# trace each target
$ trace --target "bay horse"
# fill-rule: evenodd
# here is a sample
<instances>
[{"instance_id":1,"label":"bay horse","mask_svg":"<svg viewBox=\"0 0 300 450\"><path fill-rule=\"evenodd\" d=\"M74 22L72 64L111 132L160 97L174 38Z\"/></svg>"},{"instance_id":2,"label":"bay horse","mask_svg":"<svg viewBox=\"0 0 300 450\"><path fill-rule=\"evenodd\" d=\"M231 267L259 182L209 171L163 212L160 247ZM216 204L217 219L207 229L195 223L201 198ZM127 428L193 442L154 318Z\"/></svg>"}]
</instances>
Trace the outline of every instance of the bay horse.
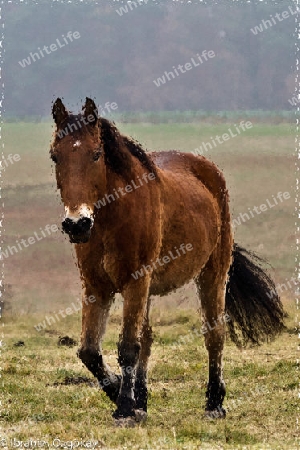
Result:
<instances>
[{"instance_id":1,"label":"bay horse","mask_svg":"<svg viewBox=\"0 0 300 450\"><path fill-rule=\"evenodd\" d=\"M120 133L114 124L105 118L99 117L97 107L92 99L87 98L81 113L74 115L67 110L59 97L53 104L52 112L56 127L49 155L56 165L56 177L65 211L62 227L74 244L83 288L82 326L81 343L78 353L79 358L98 380L103 390L117 406L113 416L117 422L137 422L147 416L147 367L153 337L149 321L150 301L152 295L164 295L194 279L200 297L203 322L208 325L205 340L209 361L209 368L205 412L207 417L222 418L226 413L223 404L225 389L222 370L222 357L226 328L225 313L229 316L228 326L229 334L237 345L247 341L257 344L278 334L283 328L283 308L272 281L256 256L233 243L229 206L229 197L224 177L216 165L203 157L176 151L146 152L138 142ZM118 362L122 369L120 376L113 373L104 361L101 346L111 306L117 292L124 298L122 328L118 345ZM94 298L92 303L85 298Z\"/></svg>"}]
</instances>

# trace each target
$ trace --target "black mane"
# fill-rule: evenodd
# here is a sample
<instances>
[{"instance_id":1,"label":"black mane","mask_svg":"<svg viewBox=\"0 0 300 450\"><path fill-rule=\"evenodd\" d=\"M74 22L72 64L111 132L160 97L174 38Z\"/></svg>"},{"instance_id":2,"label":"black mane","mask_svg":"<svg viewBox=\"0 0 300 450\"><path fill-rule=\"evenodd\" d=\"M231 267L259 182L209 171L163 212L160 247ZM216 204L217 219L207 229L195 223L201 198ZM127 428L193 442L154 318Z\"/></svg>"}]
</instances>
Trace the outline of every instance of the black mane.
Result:
<instances>
[{"instance_id":1,"label":"black mane","mask_svg":"<svg viewBox=\"0 0 300 450\"><path fill-rule=\"evenodd\" d=\"M120 134L120 133L114 124L105 118L99 118L101 134L101 138L103 142L106 164L116 173L122 176L126 176L127 174L131 174L132 165L131 164L131 156L137 158L144 167L150 172L154 173L157 178L157 170L154 163L139 143L131 138ZM127 150L123 150L125 146Z\"/></svg>"}]
</instances>

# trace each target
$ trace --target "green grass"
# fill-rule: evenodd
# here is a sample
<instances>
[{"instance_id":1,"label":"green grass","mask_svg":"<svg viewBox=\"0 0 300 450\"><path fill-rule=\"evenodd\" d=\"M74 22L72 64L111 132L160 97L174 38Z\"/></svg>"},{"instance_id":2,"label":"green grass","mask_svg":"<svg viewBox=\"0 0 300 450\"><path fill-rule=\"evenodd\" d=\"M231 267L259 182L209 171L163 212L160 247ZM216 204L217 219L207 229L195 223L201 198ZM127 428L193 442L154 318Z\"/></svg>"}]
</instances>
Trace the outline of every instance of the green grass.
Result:
<instances>
[{"instance_id":1,"label":"green grass","mask_svg":"<svg viewBox=\"0 0 300 450\"><path fill-rule=\"evenodd\" d=\"M66 376L91 376L76 357L76 348L57 347L58 336L68 335L79 341L81 320L79 312L57 322L41 332L35 331L35 325L68 306L81 295L81 285L72 247L64 236L59 232L5 259L4 326L5 346L2 352L3 397L1 422L2 436L24 440L31 438L50 440L56 437L67 440L96 438L100 443L99 448L120 449L296 449L297 381L294 293L290 289L284 293L284 304L289 313L286 330L274 343L240 351L228 341L224 355L228 417L221 421L210 421L203 418L208 367L204 342L192 333L193 328L201 329L194 287L189 285L166 297L154 299L152 318L155 335L149 373L150 398L148 423L133 429L115 429L111 416L113 405L96 387L85 385L61 385ZM295 218L294 214L295 156L293 126L283 123L253 123L253 128L205 153L224 171L231 199L232 218L264 202L279 191L291 193L290 199L237 227L235 237L237 242L267 258L273 266L272 275L277 283L290 279L295 274ZM2 196L5 200L3 249L31 236L47 224L59 224L63 212L48 154L52 129L50 124L4 123L5 155L18 153L22 159L2 172ZM177 149L189 152L216 135L221 135L240 121L238 115L233 122L213 124L206 123L120 124L121 130L137 138L148 150ZM116 344L120 330L120 301L119 296L105 339L104 354L109 364L117 370ZM16 347L12 344L19 340L25 341L25 347ZM180 338L190 336L183 344Z\"/></svg>"},{"instance_id":2,"label":"green grass","mask_svg":"<svg viewBox=\"0 0 300 450\"><path fill-rule=\"evenodd\" d=\"M67 332L69 336L78 337L79 327L79 314L69 317L67 323L63 320L54 324L51 333L45 331L37 333L33 327L41 317L25 317L12 322L5 320L5 347L3 353L2 375L5 380L3 390L2 427L6 437L25 441L30 438L51 440L59 436L60 440L91 439L100 440L105 448L161 448L174 449L221 448L225 449L248 448L295 449L294 433L297 415L296 350L296 335L286 331L273 343L240 351L228 340L224 355L224 376L227 383L227 396L225 402L228 412L226 420L213 421L203 418L207 369L207 357L203 339L196 337L183 345L177 338L187 335L195 325L200 329L200 321L192 310L187 310L181 315L186 319L180 323L174 313L174 321L171 325L170 315L154 309L152 316L155 333L149 372L149 417L146 423L135 429L115 429L111 416L114 406L96 386L84 385L63 385L64 378L83 376L93 379L77 358L75 348L57 347L58 335ZM117 342L120 325L120 310L114 314L104 344L104 354L112 367L117 368L116 346L112 348L111 344ZM21 338L25 343L25 347L14 347L14 343ZM296 312L289 306L290 317ZM290 327L294 322L289 318Z\"/></svg>"}]
</instances>

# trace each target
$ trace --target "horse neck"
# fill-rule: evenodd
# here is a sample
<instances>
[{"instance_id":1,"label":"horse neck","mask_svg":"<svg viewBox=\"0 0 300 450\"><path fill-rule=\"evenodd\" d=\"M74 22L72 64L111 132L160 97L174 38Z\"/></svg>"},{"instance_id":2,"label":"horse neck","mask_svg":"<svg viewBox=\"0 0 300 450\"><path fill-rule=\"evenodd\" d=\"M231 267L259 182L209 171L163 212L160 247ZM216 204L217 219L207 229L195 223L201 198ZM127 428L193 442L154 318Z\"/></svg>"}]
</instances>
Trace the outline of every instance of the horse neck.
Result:
<instances>
[{"instance_id":1,"label":"horse neck","mask_svg":"<svg viewBox=\"0 0 300 450\"><path fill-rule=\"evenodd\" d=\"M146 156L142 162L141 159L142 150L140 150L137 144L129 138L120 134L119 132L113 124L107 120L102 118L100 121L101 133L101 137L103 141L105 155L104 158L105 166L106 192L104 192L103 196L113 194L120 189L124 189L126 186L131 185L151 171L151 164L149 163L147 168L147 161ZM121 201L123 197L122 196L117 201Z\"/></svg>"},{"instance_id":2,"label":"horse neck","mask_svg":"<svg viewBox=\"0 0 300 450\"><path fill-rule=\"evenodd\" d=\"M135 156L131 152L128 146L130 144L130 140L117 132L110 135L110 147L106 149L105 159L106 175L106 185L107 189L111 189L124 186L124 187L141 175L147 170Z\"/></svg>"},{"instance_id":3,"label":"horse neck","mask_svg":"<svg viewBox=\"0 0 300 450\"><path fill-rule=\"evenodd\" d=\"M147 169L141 165L141 164L135 157L131 155L127 149L126 159L127 159L126 163L127 167L122 170L118 173L113 170L107 165L106 168L106 192L108 193L115 189L124 188L129 185L133 185L138 179L142 177L145 172L147 172Z\"/></svg>"}]
</instances>

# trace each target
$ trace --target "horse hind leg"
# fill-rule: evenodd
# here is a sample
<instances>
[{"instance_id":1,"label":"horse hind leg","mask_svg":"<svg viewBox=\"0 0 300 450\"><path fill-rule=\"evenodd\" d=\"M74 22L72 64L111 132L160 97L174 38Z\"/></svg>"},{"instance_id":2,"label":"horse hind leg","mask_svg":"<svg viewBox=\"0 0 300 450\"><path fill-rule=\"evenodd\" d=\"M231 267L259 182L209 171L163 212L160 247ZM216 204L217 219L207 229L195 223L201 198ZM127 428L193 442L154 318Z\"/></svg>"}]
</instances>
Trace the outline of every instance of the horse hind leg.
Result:
<instances>
[{"instance_id":1,"label":"horse hind leg","mask_svg":"<svg viewBox=\"0 0 300 450\"><path fill-rule=\"evenodd\" d=\"M85 297L83 298L82 319L82 324L81 345L78 351L78 356L85 365L98 380L99 385L112 401L116 402L119 393L121 378L119 375L115 375L104 362L101 347L101 341L104 335L111 305L113 300L113 294L94 295L95 301L90 303L87 299L94 294L92 289L87 289Z\"/></svg>"},{"instance_id":2,"label":"horse hind leg","mask_svg":"<svg viewBox=\"0 0 300 450\"><path fill-rule=\"evenodd\" d=\"M222 363L224 342L225 338L225 300L226 278L228 272L221 274L212 266L215 259L211 258L206 266L196 280L198 291L200 297L202 310L203 330L205 337L205 344L208 352L209 362L209 377L206 394L206 400L205 415L212 418L220 418L225 417L226 411L222 406L226 391L223 376L223 368Z\"/></svg>"}]
</instances>

